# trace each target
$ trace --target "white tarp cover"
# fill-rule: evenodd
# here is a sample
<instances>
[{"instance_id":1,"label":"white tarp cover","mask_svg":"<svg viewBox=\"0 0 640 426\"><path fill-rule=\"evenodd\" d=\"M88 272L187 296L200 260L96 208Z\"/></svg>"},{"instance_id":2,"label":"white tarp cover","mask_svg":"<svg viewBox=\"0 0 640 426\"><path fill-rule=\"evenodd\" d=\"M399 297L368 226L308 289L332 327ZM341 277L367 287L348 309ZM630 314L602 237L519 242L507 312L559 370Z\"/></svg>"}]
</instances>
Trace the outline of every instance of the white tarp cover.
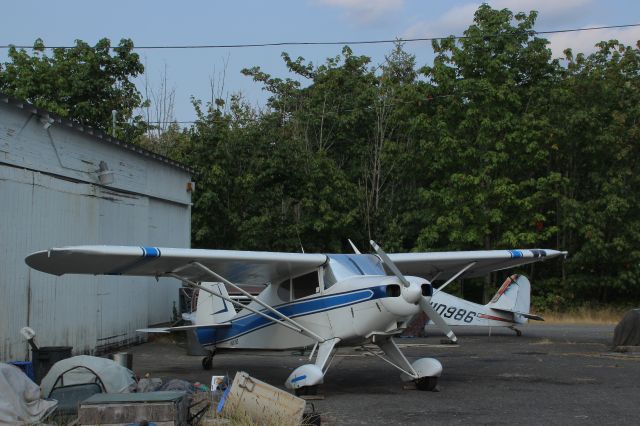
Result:
<instances>
[{"instance_id":1,"label":"white tarp cover","mask_svg":"<svg viewBox=\"0 0 640 426\"><path fill-rule=\"evenodd\" d=\"M135 376L132 371L109 359L85 355L80 355L59 361L55 363L47 374L43 379L41 385L43 395L49 395L54 385L57 387L78 384L92 383L96 382L96 374L104 385L106 393L129 393L131 388L135 388ZM57 378L63 374L63 379L56 384Z\"/></svg>"},{"instance_id":2,"label":"white tarp cover","mask_svg":"<svg viewBox=\"0 0 640 426\"><path fill-rule=\"evenodd\" d=\"M40 399L40 387L32 381L18 368L12 365L4 363L0 363L0 424L8 424L37 423L54 410L58 401Z\"/></svg>"}]
</instances>

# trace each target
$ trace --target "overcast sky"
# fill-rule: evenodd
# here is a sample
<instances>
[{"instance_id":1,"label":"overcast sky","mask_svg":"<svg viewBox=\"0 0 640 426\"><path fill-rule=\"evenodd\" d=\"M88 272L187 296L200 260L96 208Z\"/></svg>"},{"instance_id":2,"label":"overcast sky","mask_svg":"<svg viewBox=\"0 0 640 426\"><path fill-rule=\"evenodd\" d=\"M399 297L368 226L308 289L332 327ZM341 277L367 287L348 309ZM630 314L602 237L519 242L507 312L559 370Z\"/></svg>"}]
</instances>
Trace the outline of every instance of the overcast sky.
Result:
<instances>
[{"instance_id":1,"label":"overcast sky","mask_svg":"<svg viewBox=\"0 0 640 426\"><path fill-rule=\"evenodd\" d=\"M113 0L108 1L70 0L47 1L22 0L2 2L0 44L31 45L38 36L48 45L73 45L75 39L81 39L92 45L105 36L115 45L122 38L131 38L136 45L206 45L313 41L311 42L371 40L459 35L472 22L473 14L480 2L456 0L320 0L223 1ZM233 49L139 50L151 86L157 88L165 66L170 87L176 91L175 118L180 121L193 120L194 114L189 100L191 96L207 101L210 97L211 77L219 90L223 79L225 93L240 92L253 105L264 105L266 96L259 86L239 73L242 68L256 66L275 76L286 77L287 73L280 56L285 50L293 57L301 56L317 64L340 53L342 46L288 46ZM599 26L640 23L640 2L631 0L498 0L487 2L495 8L508 8L514 11L539 10L536 29L541 31ZM591 52L596 41L614 38L633 46L640 37L640 27L548 35L553 52L558 57L567 46L577 51ZM352 46L355 53L370 56L374 64L381 63L392 46L382 45ZM434 55L428 42L407 43L406 49L417 56L418 65L430 64ZM0 61L6 61L6 49L1 49Z\"/></svg>"}]
</instances>

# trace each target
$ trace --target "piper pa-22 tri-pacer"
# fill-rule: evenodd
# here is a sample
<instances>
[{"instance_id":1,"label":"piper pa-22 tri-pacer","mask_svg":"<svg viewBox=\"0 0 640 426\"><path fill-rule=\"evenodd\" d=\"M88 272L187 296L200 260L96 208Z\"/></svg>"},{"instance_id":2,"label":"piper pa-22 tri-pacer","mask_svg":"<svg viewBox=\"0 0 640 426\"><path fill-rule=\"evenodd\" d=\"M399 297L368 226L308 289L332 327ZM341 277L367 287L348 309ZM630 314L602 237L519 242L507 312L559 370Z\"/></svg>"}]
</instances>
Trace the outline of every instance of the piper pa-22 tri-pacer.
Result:
<instances>
[{"instance_id":1,"label":"piper pa-22 tri-pacer","mask_svg":"<svg viewBox=\"0 0 640 426\"><path fill-rule=\"evenodd\" d=\"M55 248L30 254L25 261L31 268L57 275L70 274L119 275L173 277L216 298L219 303L208 324L167 328L163 331L196 329L200 343L211 348L211 356L202 361L210 366L214 352L226 349L281 350L314 346L309 359L316 361L296 368L284 382L287 388L303 394L321 384L338 345L362 345L372 343L378 346L386 356L381 358L399 370L403 381L414 381L419 390L434 390L443 368L438 359L422 358L409 362L392 338L403 332L411 318L422 311L453 341L457 339L450 327L431 304L433 291L431 281L446 280L445 285L461 276L473 277L567 254L553 250L504 250L386 254L375 242L371 241L375 254L316 254L165 248L125 246L82 246ZM223 283L250 298L251 302L245 306L229 297ZM263 291L254 297L244 290L243 285L266 285Z\"/></svg>"}]
</instances>

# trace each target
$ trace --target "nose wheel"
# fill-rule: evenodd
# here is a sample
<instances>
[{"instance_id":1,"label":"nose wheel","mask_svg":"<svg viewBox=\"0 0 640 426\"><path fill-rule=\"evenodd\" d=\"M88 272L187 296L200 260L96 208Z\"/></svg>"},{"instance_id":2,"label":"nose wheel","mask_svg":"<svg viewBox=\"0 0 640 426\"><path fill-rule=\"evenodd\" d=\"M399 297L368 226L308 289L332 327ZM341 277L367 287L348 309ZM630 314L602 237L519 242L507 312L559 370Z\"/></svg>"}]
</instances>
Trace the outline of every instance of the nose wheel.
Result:
<instances>
[{"instance_id":1,"label":"nose wheel","mask_svg":"<svg viewBox=\"0 0 640 426\"><path fill-rule=\"evenodd\" d=\"M204 370L211 370L212 368L212 361L214 354L215 356L215 351L210 350L209 352L208 350L208 355L202 359L202 366Z\"/></svg>"},{"instance_id":2,"label":"nose wheel","mask_svg":"<svg viewBox=\"0 0 640 426\"><path fill-rule=\"evenodd\" d=\"M418 390L427 391L435 391L437 387L438 379L438 377L423 377L418 379L414 380L415 385Z\"/></svg>"},{"instance_id":3,"label":"nose wheel","mask_svg":"<svg viewBox=\"0 0 640 426\"><path fill-rule=\"evenodd\" d=\"M294 391L296 396L313 396L318 394L318 385L313 385L315 386L305 386L298 388L297 387Z\"/></svg>"}]
</instances>

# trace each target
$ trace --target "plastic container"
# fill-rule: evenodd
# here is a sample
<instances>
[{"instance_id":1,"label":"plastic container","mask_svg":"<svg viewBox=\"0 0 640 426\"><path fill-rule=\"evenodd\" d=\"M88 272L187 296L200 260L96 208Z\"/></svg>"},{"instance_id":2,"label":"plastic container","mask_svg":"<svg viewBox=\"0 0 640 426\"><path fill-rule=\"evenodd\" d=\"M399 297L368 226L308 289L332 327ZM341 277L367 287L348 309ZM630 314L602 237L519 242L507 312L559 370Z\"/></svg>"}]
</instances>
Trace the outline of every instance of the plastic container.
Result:
<instances>
[{"instance_id":1,"label":"plastic container","mask_svg":"<svg viewBox=\"0 0 640 426\"><path fill-rule=\"evenodd\" d=\"M66 359L71 357L73 347L67 346L53 346L49 347L41 347L37 349L32 349L32 361L36 384L40 384L44 377L55 363L61 360Z\"/></svg>"},{"instance_id":2,"label":"plastic container","mask_svg":"<svg viewBox=\"0 0 640 426\"><path fill-rule=\"evenodd\" d=\"M13 365L21 369L31 380L35 382L35 379L32 362L26 361L10 361L8 363Z\"/></svg>"},{"instance_id":3,"label":"plastic container","mask_svg":"<svg viewBox=\"0 0 640 426\"><path fill-rule=\"evenodd\" d=\"M124 352L120 352L118 353L111 354L110 353L109 358L118 364L130 370L132 370L133 360L133 354L131 353Z\"/></svg>"}]
</instances>

